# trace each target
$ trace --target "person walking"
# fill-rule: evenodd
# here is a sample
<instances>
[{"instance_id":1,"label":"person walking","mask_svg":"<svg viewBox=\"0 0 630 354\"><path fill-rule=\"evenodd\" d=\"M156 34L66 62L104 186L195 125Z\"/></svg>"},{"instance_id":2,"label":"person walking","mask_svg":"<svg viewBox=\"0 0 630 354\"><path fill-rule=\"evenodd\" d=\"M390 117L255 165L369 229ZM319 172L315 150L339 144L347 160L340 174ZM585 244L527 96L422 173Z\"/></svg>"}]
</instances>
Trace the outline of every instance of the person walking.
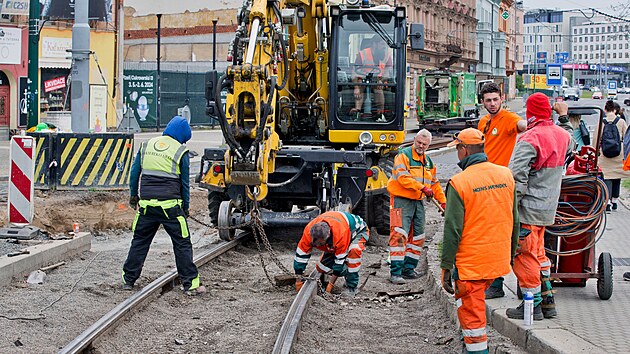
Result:
<instances>
[{"instance_id":1,"label":"person walking","mask_svg":"<svg viewBox=\"0 0 630 354\"><path fill-rule=\"evenodd\" d=\"M460 132L449 146L456 146L459 160L458 166L464 170L452 177L447 187L447 203L444 221L444 235L441 258L442 282L444 289L455 296L458 304L457 313L463 331L466 353L488 353L486 329L486 312L484 291L488 288L495 278L508 274L511 269L510 265L516 249L520 227L516 202L515 185L511 171L506 167L491 163L484 152L484 136L480 130L468 128ZM456 282L453 290L451 278Z\"/></svg>"},{"instance_id":2,"label":"person walking","mask_svg":"<svg viewBox=\"0 0 630 354\"><path fill-rule=\"evenodd\" d=\"M521 228L519 236L519 246L515 255L513 268L523 295L530 291L534 296L534 320L556 317L557 313L550 280L550 271L551 263L545 254L544 243L545 227L553 224L560 194L565 156L570 150L570 136L565 130L555 124L551 117L552 110L548 97L541 93L534 93L528 99L526 105L526 113L528 125L527 131L520 136L517 143L511 169L515 180ZM507 309L506 313L509 318L522 319L524 311L523 302L517 307ZM568 111L567 103L554 106L559 115L566 115Z\"/></svg>"},{"instance_id":3,"label":"person walking","mask_svg":"<svg viewBox=\"0 0 630 354\"><path fill-rule=\"evenodd\" d=\"M626 121L617 115L617 110L614 102L609 100L605 105L604 110L606 114L604 118L603 127L601 131L597 127L595 136L599 137L600 145L600 155L598 158L598 165L601 169L603 173L609 196L606 211L618 210L618 199L620 195L621 178L629 176L623 169L624 162L623 139L628 128Z\"/></svg>"},{"instance_id":4,"label":"person walking","mask_svg":"<svg viewBox=\"0 0 630 354\"><path fill-rule=\"evenodd\" d=\"M186 218L189 213L189 161L188 150L184 144L192 137L191 129L186 119L176 115L168 124L161 136L153 138L142 144L134 161L130 174L130 206L137 211L132 227L133 237L127 258L124 264L122 273L123 289L131 291L140 274L152 241L161 224L172 240L177 270L185 293L190 296L205 293L205 288L201 283L197 268L193 261L193 252Z\"/></svg>"},{"instance_id":5,"label":"person walking","mask_svg":"<svg viewBox=\"0 0 630 354\"><path fill-rule=\"evenodd\" d=\"M445 208L446 198L437 177L437 172L435 164L425 153L431 142L432 136L428 130L422 129L415 136L413 146L401 149L395 158L391 177L388 182L387 189L390 195L390 236L389 240L390 256L390 282L397 284L402 284L406 283L405 279L417 279L426 273L415 272L425 238L425 211L423 199L428 198L434 198Z\"/></svg>"},{"instance_id":6,"label":"person walking","mask_svg":"<svg viewBox=\"0 0 630 354\"><path fill-rule=\"evenodd\" d=\"M480 119L477 129L484 133L485 141L484 149L489 162L507 167L509 164L516 142L518 134L526 130L527 126L526 121L516 114L502 108L503 104L503 97L501 94L501 88L493 81L482 86L480 93L481 101L488 112L489 113ZM504 277L498 277L485 292L486 299L500 298L505 296L503 285Z\"/></svg>"},{"instance_id":7,"label":"person walking","mask_svg":"<svg viewBox=\"0 0 630 354\"><path fill-rule=\"evenodd\" d=\"M322 214L308 223L298 244L294 260L294 270L297 277L296 282L296 291L300 290L304 281L302 276L310 259L313 247L324 251L316 267L319 273L331 274L326 290L330 294L338 278L344 276L347 289L342 294L349 297L354 297L358 291L359 275L362 259L362 253L369 238L369 231L367 225L361 217L347 212L331 211Z\"/></svg>"}]
</instances>

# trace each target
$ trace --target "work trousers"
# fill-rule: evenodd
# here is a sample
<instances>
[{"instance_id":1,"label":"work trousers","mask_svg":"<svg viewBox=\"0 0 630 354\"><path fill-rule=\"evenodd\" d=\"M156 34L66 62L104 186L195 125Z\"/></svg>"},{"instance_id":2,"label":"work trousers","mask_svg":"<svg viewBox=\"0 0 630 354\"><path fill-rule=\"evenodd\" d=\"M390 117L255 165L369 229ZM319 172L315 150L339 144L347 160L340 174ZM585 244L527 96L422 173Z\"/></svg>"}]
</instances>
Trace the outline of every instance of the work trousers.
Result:
<instances>
[{"instance_id":1,"label":"work trousers","mask_svg":"<svg viewBox=\"0 0 630 354\"><path fill-rule=\"evenodd\" d=\"M488 353L486 327L486 319L485 292L494 279L470 280L463 280L455 279L455 295L458 318L463 332L465 346L468 353Z\"/></svg>"},{"instance_id":2,"label":"work trousers","mask_svg":"<svg viewBox=\"0 0 630 354\"><path fill-rule=\"evenodd\" d=\"M545 227L541 226L521 224L521 233L518 246L514 260L513 270L517 278L522 293L531 292L534 296L534 305L536 306L542 301L541 292L541 278L549 279L551 262L546 256L544 246L544 241Z\"/></svg>"},{"instance_id":3,"label":"work trousers","mask_svg":"<svg viewBox=\"0 0 630 354\"><path fill-rule=\"evenodd\" d=\"M138 210L133 226L133 237L127 258L123 267L123 280L125 284L133 285L140 275L152 241L161 224L172 240L178 274L185 290L191 290L199 287L200 283L197 267L193 262L192 244L189 237L189 232L183 210L178 206L166 210L161 207L149 206Z\"/></svg>"},{"instance_id":4,"label":"work trousers","mask_svg":"<svg viewBox=\"0 0 630 354\"><path fill-rule=\"evenodd\" d=\"M425 228L425 208L422 200L415 200L399 197L391 197L390 206L390 236L389 241L390 259L391 263L390 268L390 272L392 276L399 276L403 273L411 273L417 266L425 239L424 226Z\"/></svg>"},{"instance_id":5,"label":"work trousers","mask_svg":"<svg viewBox=\"0 0 630 354\"><path fill-rule=\"evenodd\" d=\"M350 245L347 256L344 262L343 269L341 276L345 277L346 287L353 289L358 286L359 278L359 272L362 260L362 252L364 251L368 236L365 232L364 234L357 235L356 239ZM332 274L333 268L338 261L334 253L324 252L316 265L316 269L321 273Z\"/></svg>"}]
</instances>

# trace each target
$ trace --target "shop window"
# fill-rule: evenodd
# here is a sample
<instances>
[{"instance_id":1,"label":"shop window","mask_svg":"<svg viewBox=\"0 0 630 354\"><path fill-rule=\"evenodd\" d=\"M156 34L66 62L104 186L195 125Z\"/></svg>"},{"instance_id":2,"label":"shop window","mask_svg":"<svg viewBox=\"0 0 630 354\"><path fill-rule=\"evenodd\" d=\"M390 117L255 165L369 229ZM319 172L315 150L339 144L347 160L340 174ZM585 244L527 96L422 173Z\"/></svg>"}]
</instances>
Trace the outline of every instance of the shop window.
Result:
<instances>
[{"instance_id":1,"label":"shop window","mask_svg":"<svg viewBox=\"0 0 630 354\"><path fill-rule=\"evenodd\" d=\"M58 68L41 68L41 80L42 84L40 92L40 106L41 112L56 111L67 111L71 110L70 103L70 84L69 79L70 69Z\"/></svg>"}]
</instances>

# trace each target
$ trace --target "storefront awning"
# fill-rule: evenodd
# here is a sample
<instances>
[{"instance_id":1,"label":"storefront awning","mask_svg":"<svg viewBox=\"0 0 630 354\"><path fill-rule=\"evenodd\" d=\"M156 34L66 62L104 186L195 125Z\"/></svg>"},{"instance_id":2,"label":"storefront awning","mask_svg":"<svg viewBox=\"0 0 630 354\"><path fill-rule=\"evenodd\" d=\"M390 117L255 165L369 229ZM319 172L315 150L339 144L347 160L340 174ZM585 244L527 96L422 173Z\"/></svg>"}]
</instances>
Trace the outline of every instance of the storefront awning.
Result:
<instances>
[{"instance_id":1,"label":"storefront awning","mask_svg":"<svg viewBox=\"0 0 630 354\"><path fill-rule=\"evenodd\" d=\"M39 63L39 67L42 68L63 68L67 69L71 68L71 60L58 58L40 58Z\"/></svg>"}]
</instances>

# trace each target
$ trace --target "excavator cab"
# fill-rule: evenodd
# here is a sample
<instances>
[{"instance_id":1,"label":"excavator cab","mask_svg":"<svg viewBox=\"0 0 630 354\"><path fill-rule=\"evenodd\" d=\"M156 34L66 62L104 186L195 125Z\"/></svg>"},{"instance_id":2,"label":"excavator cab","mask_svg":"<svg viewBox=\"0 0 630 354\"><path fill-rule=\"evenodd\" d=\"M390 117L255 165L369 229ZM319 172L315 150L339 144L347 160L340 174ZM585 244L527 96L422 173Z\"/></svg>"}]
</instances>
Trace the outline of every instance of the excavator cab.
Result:
<instances>
[{"instance_id":1,"label":"excavator cab","mask_svg":"<svg viewBox=\"0 0 630 354\"><path fill-rule=\"evenodd\" d=\"M331 8L332 18L331 40L329 61L330 67L329 139L331 143L344 144L356 143L360 134L366 131L372 135L374 143L398 145L404 141L404 112L406 53L406 31L405 8L384 6L367 7L350 7L340 6Z\"/></svg>"}]
</instances>

